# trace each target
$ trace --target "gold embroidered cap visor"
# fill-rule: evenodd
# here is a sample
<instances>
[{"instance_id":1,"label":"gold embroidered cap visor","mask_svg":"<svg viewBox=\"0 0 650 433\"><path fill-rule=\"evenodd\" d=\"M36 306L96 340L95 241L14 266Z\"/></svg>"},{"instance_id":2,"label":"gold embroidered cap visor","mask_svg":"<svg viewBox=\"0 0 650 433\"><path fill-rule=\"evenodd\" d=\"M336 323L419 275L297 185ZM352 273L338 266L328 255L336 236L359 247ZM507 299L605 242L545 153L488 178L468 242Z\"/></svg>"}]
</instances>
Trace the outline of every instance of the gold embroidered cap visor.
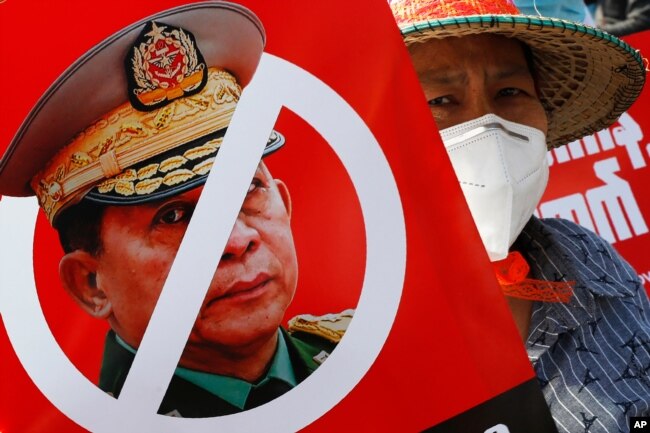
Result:
<instances>
[{"instance_id":1,"label":"gold embroidered cap visor","mask_svg":"<svg viewBox=\"0 0 650 433\"><path fill-rule=\"evenodd\" d=\"M129 204L158 199L198 186L205 181L243 87L249 83L258 64L265 44L265 32L258 18L243 6L226 2L212 1L186 5L155 14L112 35L83 55L56 80L38 101L19 129L0 162L0 195L17 196L38 195L40 203L52 223L60 211L84 198L110 204ZM129 66L139 88L136 97L146 107L134 107L129 100ZM281 147L285 140L278 132L272 132L264 155ZM138 63L132 59L132 51L143 55Z\"/></svg>"},{"instance_id":2,"label":"gold embroidered cap visor","mask_svg":"<svg viewBox=\"0 0 650 433\"><path fill-rule=\"evenodd\" d=\"M128 205L137 204L159 200L179 194L204 184L211 169L215 158L227 129L221 129L215 133L171 150L132 166L124 170L117 175L103 181L95 186L84 196L84 200L110 205ZM269 155L284 145L284 138L278 131L273 131L263 152L263 156Z\"/></svg>"}]
</instances>

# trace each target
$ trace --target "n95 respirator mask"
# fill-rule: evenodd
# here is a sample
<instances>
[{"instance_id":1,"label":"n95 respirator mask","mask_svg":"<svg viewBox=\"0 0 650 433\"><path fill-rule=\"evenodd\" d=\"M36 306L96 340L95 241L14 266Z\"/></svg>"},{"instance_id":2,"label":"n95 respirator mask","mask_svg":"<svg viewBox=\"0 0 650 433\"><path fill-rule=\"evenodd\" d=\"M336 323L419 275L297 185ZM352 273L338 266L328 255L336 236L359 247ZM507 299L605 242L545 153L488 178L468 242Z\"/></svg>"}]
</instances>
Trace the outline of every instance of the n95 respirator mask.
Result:
<instances>
[{"instance_id":1,"label":"n95 respirator mask","mask_svg":"<svg viewBox=\"0 0 650 433\"><path fill-rule=\"evenodd\" d=\"M509 249L532 215L546 187L548 179L547 145L544 133L537 129L505 120L493 114L488 115L439 131L474 220L491 261L503 260L507 255Z\"/></svg>"}]
</instances>

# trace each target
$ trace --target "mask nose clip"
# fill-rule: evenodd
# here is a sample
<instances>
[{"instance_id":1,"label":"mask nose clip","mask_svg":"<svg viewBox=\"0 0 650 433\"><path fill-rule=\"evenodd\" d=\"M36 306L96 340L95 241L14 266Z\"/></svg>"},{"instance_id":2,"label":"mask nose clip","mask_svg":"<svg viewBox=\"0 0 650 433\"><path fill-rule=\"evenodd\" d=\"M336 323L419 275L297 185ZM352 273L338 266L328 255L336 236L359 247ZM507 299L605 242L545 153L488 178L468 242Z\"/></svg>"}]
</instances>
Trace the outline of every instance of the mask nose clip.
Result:
<instances>
[{"instance_id":1,"label":"mask nose clip","mask_svg":"<svg viewBox=\"0 0 650 433\"><path fill-rule=\"evenodd\" d=\"M455 137L445 138L443 135L443 140L446 147L450 147L455 145L472 139L486 132L499 131L521 141L528 143L530 142L530 138L525 135L518 133L507 128L503 123L497 122L492 122L472 129Z\"/></svg>"}]
</instances>

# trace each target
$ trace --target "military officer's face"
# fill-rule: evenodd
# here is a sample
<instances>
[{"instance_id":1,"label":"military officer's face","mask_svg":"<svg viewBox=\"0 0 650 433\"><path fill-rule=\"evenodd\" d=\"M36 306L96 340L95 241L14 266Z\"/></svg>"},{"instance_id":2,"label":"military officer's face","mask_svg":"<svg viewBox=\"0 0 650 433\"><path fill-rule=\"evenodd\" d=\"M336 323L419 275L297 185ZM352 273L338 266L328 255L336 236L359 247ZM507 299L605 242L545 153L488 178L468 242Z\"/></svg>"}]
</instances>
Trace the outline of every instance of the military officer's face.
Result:
<instances>
[{"instance_id":1,"label":"military officer's face","mask_svg":"<svg viewBox=\"0 0 650 433\"><path fill-rule=\"evenodd\" d=\"M297 261L290 225L290 201L286 187L281 181L273 179L264 165L260 164L234 227L191 334L185 353L200 352L202 346L237 348L274 335L294 294L297 280ZM111 310L107 317L113 329L128 343L135 347L139 345L176 253L202 190L202 187L156 203L133 206L113 206L106 210L100 229L101 249L97 258L96 285L105 295Z\"/></svg>"}]
</instances>

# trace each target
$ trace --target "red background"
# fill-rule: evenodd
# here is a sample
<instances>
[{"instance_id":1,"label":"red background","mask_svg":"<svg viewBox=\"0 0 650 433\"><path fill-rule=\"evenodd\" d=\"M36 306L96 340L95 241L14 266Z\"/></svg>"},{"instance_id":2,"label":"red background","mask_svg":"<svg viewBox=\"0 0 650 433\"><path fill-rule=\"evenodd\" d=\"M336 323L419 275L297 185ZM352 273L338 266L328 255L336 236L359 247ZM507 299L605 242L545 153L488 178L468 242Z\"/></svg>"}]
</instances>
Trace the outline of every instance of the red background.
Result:
<instances>
[{"instance_id":1,"label":"red background","mask_svg":"<svg viewBox=\"0 0 650 433\"><path fill-rule=\"evenodd\" d=\"M588 155L560 163L555 162L551 165L549 184L541 203L576 193L585 194L587 190L605 185L603 181L596 177L593 166L596 162L615 157L621 169L615 175L629 184L645 222L650 229L650 117L647 112L650 105L650 89L646 85L640 97L627 112L641 128L643 136L639 144L645 167L634 169L630 157L625 147L616 142L616 136L612 134L615 148ZM624 240L616 239L612 244L640 274L644 274L643 280L646 290L650 290L650 232L637 235L632 231L633 237ZM650 56L650 30L624 37L624 40L640 51L641 55L646 57ZM610 132L621 127L621 122L616 122L609 128ZM627 221L630 227L629 215ZM612 218L611 213L608 218Z\"/></svg>"},{"instance_id":2,"label":"red background","mask_svg":"<svg viewBox=\"0 0 650 433\"><path fill-rule=\"evenodd\" d=\"M339 3L284 1L247 0L242 2L258 14L267 29L267 51L293 62L325 81L355 108L377 137L394 173L400 191L407 225L407 265L405 285L397 319L379 358L358 386L336 407L305 430L310 431L419 431L465 410L533 377L525 353L485 256L458 187L386 3L380 0ZM344 169L319 136L294 114L283 112L277 126L287 137L287 147L268 159L272 172L287 182L295 202L294 227L300 263L299 293L292 312L328 312L353 306L358 298L365 259L363 228L358 202ZM0 5L0 36L3 66L0 71L1 111L0 151L4 148L41 93L79 55L110 34L136 20L181 2L164 0L153 3L121 0L94 6L80 0L43 2L8 0ZM39 290L45 314L56 338L72 360L91 380L95 380L104 325L85 317L62 293L56 282L56 262L60 253L46 224L41 219L35 251ZM12 351L6 335L0 329L0 431L7 433L84 431L54 409L29 380Z\"/></svg>"}]
</instances>

